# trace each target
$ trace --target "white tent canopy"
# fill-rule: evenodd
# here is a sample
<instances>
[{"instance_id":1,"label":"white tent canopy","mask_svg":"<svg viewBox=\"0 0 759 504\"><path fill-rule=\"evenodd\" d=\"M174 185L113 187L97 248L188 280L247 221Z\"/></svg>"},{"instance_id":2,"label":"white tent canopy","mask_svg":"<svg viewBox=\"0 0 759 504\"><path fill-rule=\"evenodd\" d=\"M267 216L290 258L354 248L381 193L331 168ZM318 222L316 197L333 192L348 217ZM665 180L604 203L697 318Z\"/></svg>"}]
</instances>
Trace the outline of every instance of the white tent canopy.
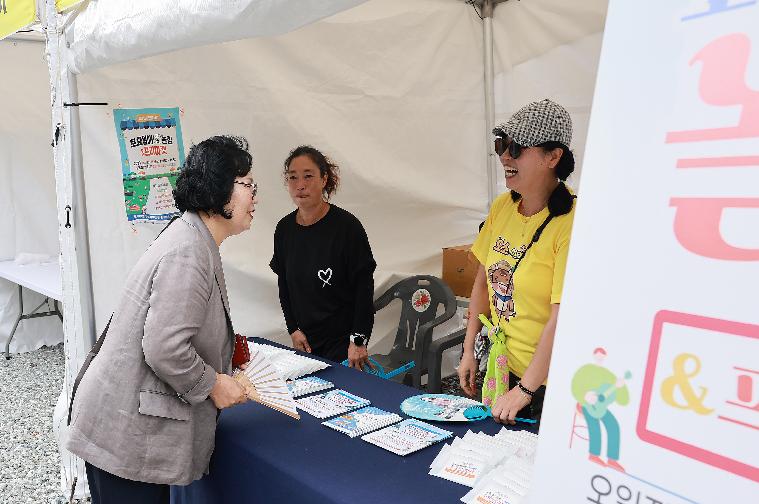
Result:
<instances>
[{"instance_id":1,"label":"white tent canopy","mask_svg":"<svg viewBox=\"0 0 759 504\"><path fill-rule=\"evenodd\" d=\"M367 0L239 0L232 2L225 0L166 0L158 3L152 0L132 0L128 2L99 0L91 3L78 17L70 30L68 60L70 70L77 74L93 69L176 50L234 40L280 35L362 3Z\"/></svg>"},{"instance_id":2,"label":"white tent canopy","mask_svg":"<svg viewBox=\"0 0 759 504\"><path fill-rule=\"evenodd\" d=\"M59 254L56 211L56 189L50 144L50 90L48 69L44 59L44 45L33 41L0 41L0 62L12 71L4 72L0 84L0 95L3 99L2 115L0 115L0 251L0 261L10 261L31 254L55 259ZM10 347L11 353L29 351L44 345L53 345L62 342L61 324L57 317L45 317L22 321L18 326ZM0 348L4 349L8 337L17 319L19 308L17 285L9 281L0 279ZM43 301L44 296L25 289L23 294L26 313Z\"/></svg>"},{"instance_id":3,"label":"white tent canopy","mask_svg":"<svg viewBox=\"0 0 759 504\"><path fill-rule=\"evenodd\" d=\"M418 272L440 274L440 247L470 242L487 209L487 174L482 162L491 143L483 139L484 111L481 22L468 4L449 0L372 1L284 35L184 49L84 72L78 77L79 101L108 103L108 107L86 107L80 111L89 226L90 242L97 328L104 326L127 272L157 232L156 225L129 225L124 217L119 170L103 168L119 166L111 109L151 106L179 106L184 110L181 119L187 146L219 131L241 134L251 139L261 202L251 233L230 240L223 249L236 327L245 333L282 339L284 326L276 298L274 275L268 270L274 224L292 208L282 184L281 165L289 150L300 143L311 143L333 156L343 168L343 186L334 201L357 215L365 225L378 260L378 288L390 279ZM502 118L529 100L550 96L567 106L576 121L574 148L581 157L602 27L604 2L593 2L586 11L550 10L560 2L502 3L495 12L497 117ZM147 52L159 53L182 43L195 46L195 39L162 41L151 31L143 38L139 27L152 25L162 12L146 16L120 44L103 45L92 19L129 18L122 4L99 1L92 4L73 24L72 54L80 69L102 65L103 58L122 60ZM235 23L217 39L240 37ZM250 2L276 10L271 2ZM344 1L334 3L335 10L346 5ZM320 16L329 2L320 2Z\"/></svg>"},{"instance_id":4,"label":"white tent canopy","mask_svg":"<svg viewBox=\"0 0 759 504\"><path fill-rule=\"evenodd\" d=\"M97 330L102 328L115 305L129 269L160 229L153 225L128 225L124 212L118 147L112 114L113 108L180 107L185 146L217 133L241 134L251 141L261 202L251 232L229 240L222 248L233 319L239 333L288 340L278 303L274 275L268 270L274 225L293 208L283 187L282 162L291 147L308 142L330 154L342 168L343 184L334 201L359 217L366 228L378 263L376 282L379 292L393 280L415 273L440 274L440 247L471 242L487 211L489 185L486 162L492 144L485 132L487 122L483 57L483 24L471 6L460 0L305 0L173 1L156 5L147 1L90 1L58 41L53 24L48 30L54 98L53 121L64 128L55 156L59 224L65 223L65 205L73 206L73 230L59 228L63 268L68 388ZM493 16L495 117L502 120L525 102L548 97L566 105L576 125L573 145L579 165L573 184L578 184L607 0L586 0L569 4L558 0L500 2ZM372 345L387 350L389 329L398 312L379 317ZM91 266L95 321L89 320L87 285ZM63 107L63 102L107 102L108 106ZM47 0L49 14L55 1Z\"/></svg>"}]
</instances>

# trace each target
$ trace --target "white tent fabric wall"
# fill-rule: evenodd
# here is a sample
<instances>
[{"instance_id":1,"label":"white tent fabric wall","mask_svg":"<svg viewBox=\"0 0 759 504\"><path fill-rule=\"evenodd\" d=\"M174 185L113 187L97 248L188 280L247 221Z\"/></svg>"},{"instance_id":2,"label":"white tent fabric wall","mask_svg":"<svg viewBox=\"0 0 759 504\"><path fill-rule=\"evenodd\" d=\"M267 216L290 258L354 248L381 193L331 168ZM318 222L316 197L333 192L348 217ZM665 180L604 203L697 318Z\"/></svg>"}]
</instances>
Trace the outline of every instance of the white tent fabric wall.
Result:
<instances>
[{"instance_id":1,"label":"white tent fabric wall","mask_svg":"<svg viewBox=\"0 0 759 504\"><path fill-rule=\"evenodd\" d=\"M222 248L235 326L239 332L287 341L277 297L275 277L268 268L275 222L293 208L283 184L282 163L291 147L307 142L325 150L342 166L342 187L334 201L357 215L366 226L379 266L376 277L378 291L400 277L423 272L440 274L440 247L470 242L486 208L486 174L478 161L484 157L482 137L483 105L480 21L464 3L429 0L412 3L397 0L369 3L287 35L196 48L96 70L79 76L80 100L110 102L109 108L84 108L81 113L97 322L98 330L104 326L129 269L161 226L130 226L125 219L112 107L182 106L182 124L186 146L217 133L231 132L247 136L253 145L255 178L260 184L260 203L251 232L229 240Z\"/></svg>"},{"instance_id":2,"label":"white tent fabric wall","mask_svg":"<svg viewBox=\"0 0 759 504\"><path fill-rule=\"evenodd\" d=\"M69 68L76 73L86 72L96 68L182 49L241 39L279 35L365 2L365 0L163 0L157 3L153 0L101 0L90 3L69 31ZM182 26L181 30L171 28Z\"/></svg>"},{"instance_id":3,"label":"white tent fabric wall","mask_svg":"<svg viewBox=\"0 0 759 504\"><path fill-rule=\"evenodd\" d=\"M495 110L496 124L502 122L526 103L548 97L566 107L573 119L573 139L571 147L575 155L576 165L575 173L567 181L576 190L579 184L588 125L603 34L607 0L584 0L580 2L558 2L554 0L532 0L528 2L507 2L498 5L494 12L493 26L495 71ZM501 176L497 181L499 193L506 190L504 180Z\"/></svg>"},{"instance_id":4,"label":"white tent fabric wall","mask_svg":"<svg viewBox=\"0 0 759 504\"><path fill-rule=\"evenodd\" d=\"M222 248L234 322L238 332L289 342L277 298L275 277L268 268L275 222L293 208L282 184L282 162L289 150L299 143L311 143L329 153L343 168L343 184L334 201L358 216L365 225L379 265L375 279L378 294L399 278L418 273L441 274L441 247L471 242L487 211L487 175L481 161L491 143L483 141L484 108L481 23L470 6L448 0L375 0L285 35L188 49L95 70L78 76L81 101L108 101L109 107L82 107L81 115L97 327L100 332L116 302L129 269L161 228L155 225L129 225L125 219L112 108L180 105L186 147L211 135L228 132L245 135L252 143L260 203L251 232L229 240ZM549 96L567 104L578 124L574 149L581 154L601 36L585 36L554 49L545 40L534 45L546 53L528 61L513 60L507 50L497 50L497 89L498 119L527 101ZM378 317L372 349L389 350L399 311L387 310ZM505 47L528 37L497 16L497 32L512 30L507 39L499 36ZM602 29L603 13L591 26ZM515 81L528 78L531 85L517 86Z\"/></svg>"},{"instance_id":5,"label":"white tent fabric wall","mask_svg":"<svg viewBox=\"0 0 759 504\"><path fill-rule=\"evenodd\" d=\"M44 56L44 45L38 42L2 41L0 45L0 60L5 68L14 69L4 73L0 83L0 96L4 100L0 117L0 217L0 261L11 260L24 253L41 254L57 259L59 254L54 171L50 143L50 102L49 79ZM51 317L21 321L11 343L10 352L23 352L62 342L63 334L60 320ZM18 315L18 286L12 282L0 279L0 347L3 348ZM27 312L45 299L42 295L24 289L24 302Z\"/></svg>"}]
</instances>

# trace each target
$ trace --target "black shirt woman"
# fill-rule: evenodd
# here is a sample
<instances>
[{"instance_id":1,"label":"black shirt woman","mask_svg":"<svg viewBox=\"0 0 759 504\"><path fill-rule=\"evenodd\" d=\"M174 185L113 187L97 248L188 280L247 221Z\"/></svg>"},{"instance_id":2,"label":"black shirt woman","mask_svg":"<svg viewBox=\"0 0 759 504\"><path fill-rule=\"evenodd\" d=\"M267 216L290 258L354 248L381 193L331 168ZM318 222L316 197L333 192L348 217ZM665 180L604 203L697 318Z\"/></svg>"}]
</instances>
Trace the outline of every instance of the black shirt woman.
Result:
<instances>
[{"instance_id":1,"label":"black shirt woman","mask_svg":"<svg viewBox=\"0 0 759 504\"><path fill-rule=\"evenodd\" d=\"M372 331L374 319L373 300L373 274L376 267L367 235L360 221L349 212L329 202L339 186L339 167L318 150L310 146L300 146L291 151L284 163L284 174L287 190L297 208L278 222L274 237L274 254L269 266L278 276L279 298L289 334L294 348L338 362L348 359L350 366L361 369L368 364L367 343Z\"/></svg>"}]
</instances>

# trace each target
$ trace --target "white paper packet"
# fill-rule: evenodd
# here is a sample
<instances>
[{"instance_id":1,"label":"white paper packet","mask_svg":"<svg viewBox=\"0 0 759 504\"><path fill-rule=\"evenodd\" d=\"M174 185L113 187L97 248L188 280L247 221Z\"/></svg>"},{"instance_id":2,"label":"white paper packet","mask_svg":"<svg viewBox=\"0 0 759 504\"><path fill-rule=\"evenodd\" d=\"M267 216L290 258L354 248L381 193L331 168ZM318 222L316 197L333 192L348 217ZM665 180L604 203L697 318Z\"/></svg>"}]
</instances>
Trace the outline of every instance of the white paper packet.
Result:
<instances>
[{"instance_id":1,"label":"white paper packet","mask_svg":"<svg viewBox=\"0 0 759 504\"><path fill-rule=\"evenodd\" d=\"M461 498L461 501L467 504L520 504L524 501L522 497L497 482L490 480L490 481L480 484Z\"/></svg>"}]
</instances>

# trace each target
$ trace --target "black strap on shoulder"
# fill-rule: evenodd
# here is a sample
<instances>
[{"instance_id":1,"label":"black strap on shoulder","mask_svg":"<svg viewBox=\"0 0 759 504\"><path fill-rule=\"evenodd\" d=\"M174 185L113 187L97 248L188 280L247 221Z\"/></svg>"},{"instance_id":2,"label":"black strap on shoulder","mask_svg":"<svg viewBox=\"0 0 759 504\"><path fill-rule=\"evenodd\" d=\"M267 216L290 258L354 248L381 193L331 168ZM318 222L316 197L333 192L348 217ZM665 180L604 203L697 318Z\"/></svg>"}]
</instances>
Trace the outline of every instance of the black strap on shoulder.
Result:
<instances>
[{"instance_id":1,"label":"black strap on shoulder","mask_svg":"<svg viewBox=\"0 0 759 504\"><path fill-rule=\"evenodd\" d=\"M92 361L98 353L101 348L111 322L113 318L113 314L112 314L100 337L98 339L93 347L87 355L83 364L74 382L68 412L67 421L67 425L70 424L73 406L74 398L81 380Z\"/></svg>"},{"instance_id":2,"label":"black strap on shoulder","mask_svg":"<svg viewBox=\"0 0 759 504\"><path fill-rule=\"evenodd\" d=\"M538 228L535 232L531 240L521 255L517 260L512 270L512 278L522 260L525 256L534 243L538 241L543 231L553 218L554 216L553 214L549 214L548 216Z\"/></svg>"},{"instance_id":3,"label":"black strap on shoulder","mask_svg":"<svg viewBox=\"0 0 759 504\"><path fill-rule=\"evenodd\" d=\"M181 217L179 216L175 216L171 218L169 222L159 233L156 237L156 239L161 236L162 233L175 221Z\"/></svg>"},{"instance_id":4,"label":"black strap on shoulder","mask_svg":"<svg viewBox=\"0 0 759 504\"><path fill-rule=\"evenodd\" d=\"M100 336L86 357L84 362L75 380L72 390L67 419L67 425L70 425L74 399L79 385L92 360L97 356L102 346L112 320L114 315L113 312L108 322ZM156 237L156 239L176 220L180 217L174 216L164 228L159 233Z\"/></svg>"}]
</instances>

